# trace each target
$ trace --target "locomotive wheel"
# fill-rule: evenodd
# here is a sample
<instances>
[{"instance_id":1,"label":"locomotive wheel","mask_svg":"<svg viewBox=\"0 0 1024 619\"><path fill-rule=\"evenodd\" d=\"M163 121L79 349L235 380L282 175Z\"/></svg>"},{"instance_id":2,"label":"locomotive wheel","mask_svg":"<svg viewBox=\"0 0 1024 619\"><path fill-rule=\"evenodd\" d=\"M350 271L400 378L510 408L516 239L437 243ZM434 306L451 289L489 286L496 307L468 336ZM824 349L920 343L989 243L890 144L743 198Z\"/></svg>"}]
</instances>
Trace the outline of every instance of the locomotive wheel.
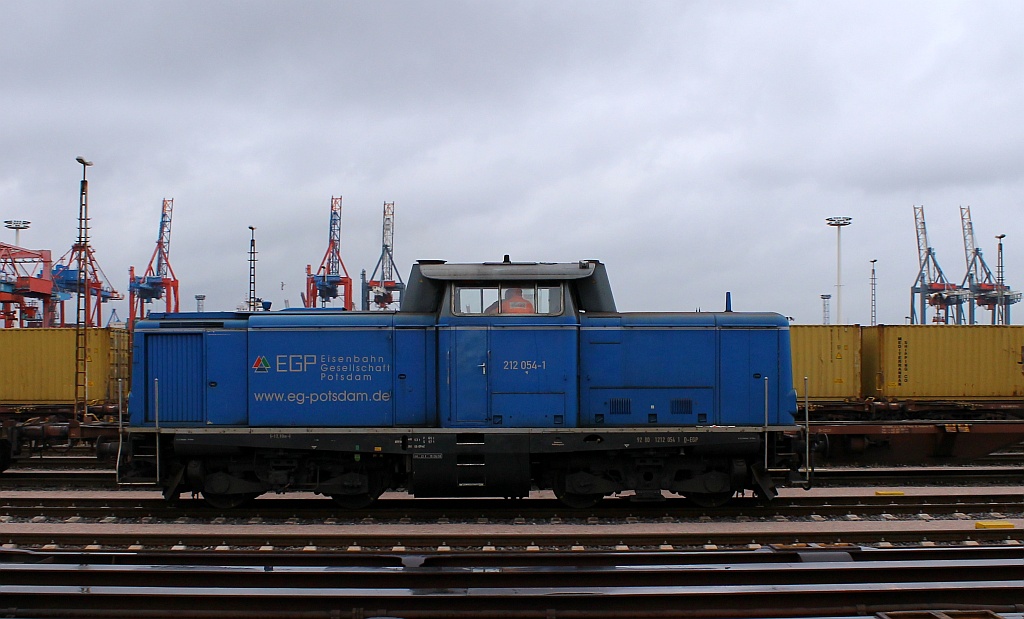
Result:
<instances>
[{"instance_id":1,"label":"locomotive wheel","mask_svg":"<svg viewBox=\"0 0 1024 619\"><path fill-rule=\"evenodd\" d=\"M370 472L368 475L368 492L357 494L334 494L330 495L331 499L338 505L346 509L350 509L354 510L363 509L371 505L386 491L390 484L390 475L378 472Z\"/></svg>"},{"instance_id":2,"label":"locomotive wheel","mask_svg":"<svg viewBox=\"0 0 1024 619\"><path fill-rule=\"evenodd\" d=\"M600 493L588 494L567 492L565 489L566 485L565 479L566 473L561 471L557 476L552 489L557 499L566 506L575 509L584 509L592 507L604 498L604 494Z\"/></svg>"},{"instance_id":3,"label":"locomotive wheel","mask_svg":"<svg viewBox=\"0 0 1024 619\"><path fill-rule=\"evenodd\" d=\"M210 493L204 491L202 494L205 502L212 507L219 509L233 509L238 507L250 500L255 498L258 494L235 493L237 494L224 494Z\"/></svg>"},{"instance_id":4,"label":"locomotive wheel","mask_svg":"<svg viewBox=\"0 0 1024 619\"><path fill-rule=\"evenodd\" d=\"M570 508L577 509L586 509L594 506L604 498L604 494L579 494L562 492L560 493L556 492L556 497L561 503Z\"/></svg>"},{"instance_id":5,"label":"locomotive wheel","mask_svg":"<svg viewBox=\"0 0 1024 619\"><path fill-rule=\"evenodd\" d=\"M8 468L12 462L11 453L11 445L9 441L5 440L0 440L0 472L2 472Z\"/></svg>"},{"instance_id":6,"label":"locomotive wheel","mask_svg":"<svg viewBox=\"0 0 1024 619\"><path fill-rule=\"evenodd\" d=\"M685 495L687 499L699 506L707 508L715 508L723 506L730 501L734 494L731 490L726 492L704 493L689 493Z\"/></svg>"},{"instance_id":7,"label":"locomotive wheel","mask_svg":"<svg viewBox=\"0 0 1024 619\"><path fill-rule=\"evenodd\" d=\"M331 499L339 506L346 509L354 510L363 509L373 504L377 498L367 493L361 494L336 494L330 495Z\"/></svg>"}]
</instances>

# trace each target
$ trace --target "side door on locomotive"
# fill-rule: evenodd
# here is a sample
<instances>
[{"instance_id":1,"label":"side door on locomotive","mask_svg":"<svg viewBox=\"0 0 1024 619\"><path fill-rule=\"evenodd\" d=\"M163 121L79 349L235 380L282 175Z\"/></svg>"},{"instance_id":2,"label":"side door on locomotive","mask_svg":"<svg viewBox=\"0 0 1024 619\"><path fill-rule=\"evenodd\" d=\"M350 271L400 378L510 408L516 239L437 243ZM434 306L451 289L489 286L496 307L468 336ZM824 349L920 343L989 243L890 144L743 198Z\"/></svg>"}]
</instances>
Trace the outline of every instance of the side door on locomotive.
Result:
<instances>
[{"instance_id":1,"label":"side door on locomotive","mask_svg":"<svg viewBox=\"0 0 1024 619\"><path fill-rule=\"evenodd\" d=\"M452 281L439 318L439 378L442 382L440 409L442 427L489 428L563 427L576 427L578 394L577 381L578 321L562 282L517 278L517 273L505 273L499 280Z\"/></svg>"}]
</instances>

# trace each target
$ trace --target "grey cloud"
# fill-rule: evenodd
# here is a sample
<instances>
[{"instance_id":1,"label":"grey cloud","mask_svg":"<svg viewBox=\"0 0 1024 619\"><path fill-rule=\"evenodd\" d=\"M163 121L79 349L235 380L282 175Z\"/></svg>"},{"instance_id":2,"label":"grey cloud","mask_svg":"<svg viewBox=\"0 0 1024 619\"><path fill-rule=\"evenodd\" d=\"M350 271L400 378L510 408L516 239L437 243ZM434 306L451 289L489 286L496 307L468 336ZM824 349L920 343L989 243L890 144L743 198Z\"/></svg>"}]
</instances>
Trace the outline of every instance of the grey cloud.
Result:
<instances>
[{"instance_id":1,"label":"grey cloud","mask_svg":"<svg viewBox=\"0 0 1024 619\"><path fill-rule=\"evenodd\" d=\"M962 272L958 204L971 204L987 258L996 254L991 235L1007 232L1007 273L1012 286L1024 287L1024 238L1014 239L1022 192L1022 54L1018 33L1024 10L1014 2L786 3L446 2L17 2L4 3L1 23L0 216L34 219L24 238L62 254L74 239L79 153L97 161L90 173L96 248L106 273L126 290L128 265L143 266L153 248L161 198L176 198L171 260L182 283L183 301L205 292L208 309L231 309L247 295L248 224L258 228L260 286L276 303L298 305L306 263L316 267L325 249L329 198L344 194L343 256L351 276L374 266L380 250L381 203L396 202L396 256L403 271L417 258L559 260L600 257L609 263L621 307L628 309L719 309L729 289L742 309L771 309L810 323L820 320L820 294L835 291L835 235L823 218L841 213L855 218L844 234L844 317L867 322L869 259L878 258L881 319L902 322L917 262L911 205L925 203L940 258L949 275Z\"/></svg>"}]
</instances>

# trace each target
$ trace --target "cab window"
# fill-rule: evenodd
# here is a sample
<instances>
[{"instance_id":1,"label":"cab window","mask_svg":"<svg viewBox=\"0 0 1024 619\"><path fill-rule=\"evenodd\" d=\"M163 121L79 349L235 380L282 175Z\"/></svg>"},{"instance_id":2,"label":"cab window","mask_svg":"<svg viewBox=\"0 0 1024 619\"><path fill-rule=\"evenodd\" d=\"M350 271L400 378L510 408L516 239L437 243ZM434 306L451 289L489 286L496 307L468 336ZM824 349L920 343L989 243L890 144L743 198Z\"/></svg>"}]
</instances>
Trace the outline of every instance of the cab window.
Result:
<instances>
[{"instance_id":1,"label":"cab window","mask_svg":"<svg viewBox=\"0 0 1024 619\"><path fill-rule=\"evenodd\" d=\"M561 315L561 285L539 284L535 282L506 282L498 284L478 285L456 285L454 292L454 313L461 315Z\"/></svg>"}]
</instances>

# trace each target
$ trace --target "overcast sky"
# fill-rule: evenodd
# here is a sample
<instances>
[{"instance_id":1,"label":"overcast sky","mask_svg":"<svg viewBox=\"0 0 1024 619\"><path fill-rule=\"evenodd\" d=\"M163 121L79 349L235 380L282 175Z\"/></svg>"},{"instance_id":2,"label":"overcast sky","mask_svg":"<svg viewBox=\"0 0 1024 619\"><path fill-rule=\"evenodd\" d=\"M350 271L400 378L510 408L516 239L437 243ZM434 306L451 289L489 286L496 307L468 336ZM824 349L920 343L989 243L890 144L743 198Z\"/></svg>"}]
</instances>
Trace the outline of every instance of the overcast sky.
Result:
<instances>
[{"instance_id":1,"label":"overcast sky","mask_svg":"<svg viewBox=\"0 0 1024 619\"><path fill-rule=\"evenodd\" d=\"M416 259L557 261L597 258L607 263L620 310L721 310L729 290L737 310L774 310L803 323L822 322L821 294L836 292L836 231L824 222L829 215L854 218L842 233L843 323L869 323L870 260L878 259L878 322L904 323L918 266L913 205L925 205L930 242L947 277L959 284L966 270L959 207L970 205L977 242L995 271L997 234L1005 234L1006 283L1024 289L1024 2L576 2L392 1L358 2L64 1L5 0L0 7L0 219L31 219L20 245L65 254L77 237L79 154L96 163L89 171L93 247L106 276L127 299L129 265L144 270L156 243L162 198L175 199L170 261L181 283L182 309L195 308L194 294L206 294L206 310L235 309L248 295L249 226L256 226L259 295L280 307L300 305L307 263L317 268L327 248L331 196L343 196L342 257L354 281L380 258L382 203L395 202L395 258L403 278ZM1013 323L1024 323L1023 303L1013 308ZM14 232L0 228L0 240L13 244Z\"/></svg>"}]
</instances>

